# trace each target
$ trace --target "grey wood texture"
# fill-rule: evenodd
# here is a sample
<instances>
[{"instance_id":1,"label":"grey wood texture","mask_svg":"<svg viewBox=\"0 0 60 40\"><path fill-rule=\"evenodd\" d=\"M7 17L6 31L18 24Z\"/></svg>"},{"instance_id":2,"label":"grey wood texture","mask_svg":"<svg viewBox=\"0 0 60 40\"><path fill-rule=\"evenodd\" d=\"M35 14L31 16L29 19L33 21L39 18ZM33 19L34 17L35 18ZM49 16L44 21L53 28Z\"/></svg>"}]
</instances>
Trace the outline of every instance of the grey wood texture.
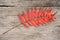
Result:
<instances>
[{"instance_id":1,"label":"grey wood texture","mask_svg":"<svg viewBox=\"0 0 60 40\"><path fill-rule=\"evenodd\" d=\"M42 0L44 1L40 0L36 0L38 1L34 0L33 1L27 0L0 0L0 7L1 5L5 5L10 6L8 7L3 7L5 6L1 7L0 8L0 40L60 40L60 9L59 4L60 6L60 1L58 0L54 1L50 0L51 1L47 0L46 1ZM22 13L22 11L25 11L31 8L35 7L40 8L42 6L48 6L46 5L51 6L53 7L43 7L46 8L52 8L52 9L54 12L57 11L57 13L55 21L54 21L50 23L48 23L42 26L41 25L36 28L35 27L31 27L31 25L27 30L23 25L23 23L22 25L20 21L19 20L19 19L17 15ZM18 26L12 30L3 35L1 35L1 34L15 26L19 24L21 24L21 25ZM14 7L10 7L11 6L15 6ZM48 5L48 3L49 3L49 4Z\"/></svg>"}]
</instances>

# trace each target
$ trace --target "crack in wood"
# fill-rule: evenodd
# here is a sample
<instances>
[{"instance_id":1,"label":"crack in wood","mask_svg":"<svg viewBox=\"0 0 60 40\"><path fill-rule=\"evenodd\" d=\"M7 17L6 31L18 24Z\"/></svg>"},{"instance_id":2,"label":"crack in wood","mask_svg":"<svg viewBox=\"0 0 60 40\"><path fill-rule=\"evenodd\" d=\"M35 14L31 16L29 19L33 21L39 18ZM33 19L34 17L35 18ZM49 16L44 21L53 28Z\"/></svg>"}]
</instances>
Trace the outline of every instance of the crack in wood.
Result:
<instances>
[{"instance_id":1,"label":"crack in wood","mask_svg":"<svg viewBox=\"0 0 60 40\"><path fill-rule=\"evenodd\" d=\"M10 5L0 5L0 7L14 7L16 6Z\"/></svg>"}]
</instances>

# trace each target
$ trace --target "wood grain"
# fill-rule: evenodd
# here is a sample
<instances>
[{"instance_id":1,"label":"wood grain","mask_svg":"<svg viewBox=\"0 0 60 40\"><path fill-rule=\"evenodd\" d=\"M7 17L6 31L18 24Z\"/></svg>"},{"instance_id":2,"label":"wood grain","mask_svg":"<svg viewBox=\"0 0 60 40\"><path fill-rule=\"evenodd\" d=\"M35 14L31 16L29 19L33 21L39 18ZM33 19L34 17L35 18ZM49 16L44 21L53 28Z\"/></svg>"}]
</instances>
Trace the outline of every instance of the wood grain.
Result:
<instances>
[{"instance_id":1,"label":"wood grain","mask_svg":"<svg viewBox=\"0 0 60 40\"><path fill-rule=\"evenodd\" d=\"M26 0L0 0L0 5L7 5L8 6L8 5L14 6L14 7L2 7L0 6L0 34L1 36L0 36L0 40L60 40L60 27L58 27L60 25L60 7L59 6L60 5L58 1L55 1L55 2L53 1L46 0L46 1L41 1L41 0L38 0L38 1L30 1L28 0L26 1ZM23 24L21 24L21 22L19 20L18 16L17 15L22 13L22 11L25 11L31 8L30 8L37 7L37 8L43 7L43 6L46 6L48 3L51 2L50 4L51 4L49 7L44 7L44 8L52 8L53 12L57 11L57 15L56 15L56 18L55 21L52 22L50 23L48 23L42 26L41 25L36 28L35 27L32 27L30 26L27 30L23 25ZM21 25L18 26L12 30L3 35L1 35L3 33L15 26L15 25L21 24ZM51 5L54 5L54 6L50 7ZM54 2L54 3L53 3ZM56 3L57 2L57 3Z\"/></svg>"}]
</instances>

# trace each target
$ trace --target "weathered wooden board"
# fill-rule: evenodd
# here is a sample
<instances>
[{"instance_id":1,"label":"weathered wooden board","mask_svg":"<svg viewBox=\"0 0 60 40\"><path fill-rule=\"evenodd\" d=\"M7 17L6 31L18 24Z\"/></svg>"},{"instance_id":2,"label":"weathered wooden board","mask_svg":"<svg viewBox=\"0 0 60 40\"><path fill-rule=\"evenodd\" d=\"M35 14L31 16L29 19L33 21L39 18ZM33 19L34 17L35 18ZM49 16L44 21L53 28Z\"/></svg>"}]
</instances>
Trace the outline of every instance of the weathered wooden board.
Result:
<instances>
[{"instance_id":1,"label":"weathered wooden board","mask_svg":"<svg viewBox=\"0 0 60 40\"><path fill-rule=\"evenodd\" d=\"M16 28L5 34L1 36L0 37L1 37L0 40L41 40L39 39L44 40L60 40L60 33L59 35L60 31L60 26L59 28L60 24L59 25L60 21L60 8L58 7L51 7L53 10L58 12L56 16L56 20L54 22L47 24L43 26L38 26L37 28L33 27L31 27L28 29L27 29L23 27L20 27L24 25L18 25L20 26ZM20 24L19 23L19 21L17 15L19 12L21 13L20 9L21 10L23 11L24 9L22 7L22 9L15 7L17 8L0 8L0 16L1 14L0 21L0 35L4 32L8 30L16 25ZM30 7L29 6L29 8L30 8Z\"/></svg>"},{"instance_id":2,"label":"weathered wooden board","mask_svg":"<svg viewBox=\"0 0 60 40\"><path fill-rule=\"evenodd\" d=\"M50 7L50 8L52 8L53 11L57 11L57 15L56 15L56 18L55 21L52 22L44 25L44 26L39 26L36 28L35 27L29 27L29 29L27 29L20 23L18 16L17 15L22 13L22 11L26 11L28 9L32 8L32 7L37 7L37 8L41 6L44 6L46 2L49 3L49 0L46 0L45 2L43 1L41 2L41 1L37 1L36 0L32 2L32 1L28 1L26 0L26 1L22 0L21 1L20 0L0 0L0 5L11 5L16 7L0 7L0 40L60 40L60 7ZM8 32L9 32L3 35L1 35L3 33L11 28L19 24L21 24L21 25L17 26L18 27ZM55 1L55 6L57 1ZM52 1L50 1L51 3L53 3ZM48 9L49 7L47 7ZM20 1L20 2L19 1ZM59 3L59 2L58 3ZM54 5L54 4L53 4ZM60 5L60 4L59 4ZM46 7L45 7L46 8Z\"/></svg>"},{"instance_id":3,"label":"weathered wooden board","mask_svg":"<svg viewBox=\"0 0 60 40\"><path fill-rule=\"evenodd\" d=\"M60 0L44 0L46 1L42 0L0 0L0 5L4 5L17 6L60 6Z\"/></svg>"}]
</instances>

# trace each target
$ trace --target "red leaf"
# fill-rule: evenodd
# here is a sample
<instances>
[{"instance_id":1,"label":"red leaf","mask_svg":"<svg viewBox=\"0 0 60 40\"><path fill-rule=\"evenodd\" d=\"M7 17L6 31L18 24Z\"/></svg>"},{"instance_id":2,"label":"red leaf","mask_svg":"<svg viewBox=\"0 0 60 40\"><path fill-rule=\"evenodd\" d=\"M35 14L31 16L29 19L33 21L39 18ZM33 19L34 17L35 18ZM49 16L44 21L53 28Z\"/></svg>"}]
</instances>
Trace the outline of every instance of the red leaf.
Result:
<instances>
[{"instance_id":1,"label":"red leaf","mask_svg":"<svg viewBox=\"0 0 60 40\"><path fill-rule=\"evenodd\" d=\"M21 15L19 14L18 16L20 20L24 25L27 29L28 27L28 26Z\"/></svg>"}]
</instances>

